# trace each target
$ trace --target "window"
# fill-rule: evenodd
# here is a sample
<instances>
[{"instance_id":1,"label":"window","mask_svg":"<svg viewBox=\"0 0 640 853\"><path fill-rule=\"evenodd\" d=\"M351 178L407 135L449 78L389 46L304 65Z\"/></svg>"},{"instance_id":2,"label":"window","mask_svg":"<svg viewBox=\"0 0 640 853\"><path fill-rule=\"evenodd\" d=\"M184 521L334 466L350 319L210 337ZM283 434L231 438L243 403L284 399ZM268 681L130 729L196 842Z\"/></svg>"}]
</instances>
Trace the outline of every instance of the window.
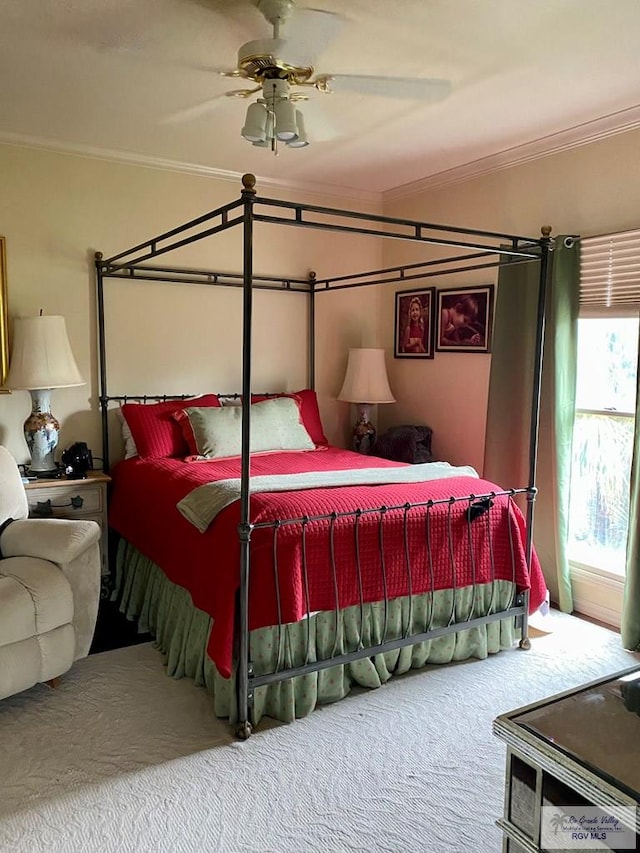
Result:
<instances>
[{"instance_id":1,"label":"window","mask_svg":"<svg viewBox=\"0 0 640 853\"><path fill-rule=\"evenodd\" d=\"M640 230L622 233L582 239L580 249L580 318L578 322L578 360L571 482L568 554L569 560L583 569L624 576L628 525L630 476L635 425L640 299Z\"/></svg>"},{"instance_id":2,"label":"window","mask_svg":"<svg viewBox=\"0 0 640 853\"><path fill-rule=\"evenodd\" d=\"M635 418L636 378L639 323L637 318L593 318L578 319L578 362L572 469L568 555L570 560L585 566L624 575L629 509L629 486Z\"/></svg>"}]
</instances>

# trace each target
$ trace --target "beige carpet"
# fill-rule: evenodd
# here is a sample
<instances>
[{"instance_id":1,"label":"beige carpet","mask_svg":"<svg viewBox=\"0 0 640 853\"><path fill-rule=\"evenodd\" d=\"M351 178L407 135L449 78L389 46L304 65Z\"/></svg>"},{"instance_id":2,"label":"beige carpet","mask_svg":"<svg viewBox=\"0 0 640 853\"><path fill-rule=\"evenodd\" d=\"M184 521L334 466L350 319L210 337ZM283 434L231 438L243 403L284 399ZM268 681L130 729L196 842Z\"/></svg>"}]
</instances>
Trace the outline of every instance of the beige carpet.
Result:
<instances>
[{"instance_id":1,"label":"beige carpet","mask_svg":"<svg viewBox=\"0 0 640 853\"><path fill-rule=\"evenodd\" d=\"M427 669L395 680L377 691L363 691L291 725L271 724L243 743L234 740L226 723L214 718L210 697L187 680L173 681L165 676L159 654L148 644L95 655L77 664L56 692L42 686L0 703L0 851L27 853L104 853L150 853L192 851L303 853L310 851L377 851L434 853L500 851L500 834L494 823L502 811L505 745L492 736L491 723L498 714L633 664L639 658L622 650L618 636L597 626L559 615L553 617L552 633L534 638L531 652L507 651L489 659Z\"/></svg>"}]
</instances>

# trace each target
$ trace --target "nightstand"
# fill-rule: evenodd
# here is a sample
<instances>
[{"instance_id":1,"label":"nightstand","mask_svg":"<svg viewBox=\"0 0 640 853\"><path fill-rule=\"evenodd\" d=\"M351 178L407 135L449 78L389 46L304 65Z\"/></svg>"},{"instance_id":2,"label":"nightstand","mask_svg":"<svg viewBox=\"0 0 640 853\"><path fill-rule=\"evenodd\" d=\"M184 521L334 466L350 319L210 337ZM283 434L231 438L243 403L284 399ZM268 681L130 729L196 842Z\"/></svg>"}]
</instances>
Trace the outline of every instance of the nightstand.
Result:
<instances>
[{"instance_id":1,"label":"nightstand","mask_svg":"<svg viewBox=\"0 0 640 853\"><path fill-rule=\"evenodd\" d=\"M96 521L102 529L101 545L102 586L102 598L108 588L109 574L107 526L107 485L112 478L99 471L88 471L86 479L68 479L64 477L54 480L36 480L25 485L29 507L29 517L48 517Z\"/></svg>"}]
</instances>

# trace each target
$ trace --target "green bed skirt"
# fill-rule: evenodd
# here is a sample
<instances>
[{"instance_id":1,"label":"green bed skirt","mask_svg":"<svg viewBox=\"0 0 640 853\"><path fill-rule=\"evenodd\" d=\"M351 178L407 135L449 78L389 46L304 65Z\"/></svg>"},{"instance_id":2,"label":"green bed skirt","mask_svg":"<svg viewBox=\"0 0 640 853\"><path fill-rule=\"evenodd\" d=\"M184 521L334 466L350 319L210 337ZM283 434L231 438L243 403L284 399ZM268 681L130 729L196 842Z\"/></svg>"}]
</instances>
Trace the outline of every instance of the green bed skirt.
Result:
<instances>
[{"instance_id":1,"label":"green bed skirt","mask_svg":"<svg viewBox=\"0 0 640 853\"><path fill-rule=\"evenodd\" d=\"M131 545L121 539L117 550L115 591L112 596L128 619L137 622L139 631L151 633L166 662L167 674L175 678L189 677L214 695L216 716L236 721L235 678L222 678L206 652L212 618L194 606L187 590L169 581L157 565L143 556ZM265 715L287 722L306 715L318 705L338 701L348 694L352 685L376 689L396 675L431 664L443 664L470 658L482 659L514 644L516 637L513 616L382 654L257 688L254 697L254 725ZM384 603L365 604L363 620L359 605L340 610L337 620L335 612L320 612L301 622L255 630L250 633L251 656L256 675L274 671L280 654L280 666L304 665L308 643L310 662L357 648L362 621L362 643L366 646L382 642L385 622ZM509 606L514 592L510 581L476 586L475 597L470 586L455 591L456 622L468 618L472 602L474 617L500 611ZM401 636L409 618L414 634L427 629L431 607L431 593L389 601L387 612L387 638ZM432 628L449 625L453 598L452 590L441 590L433 595Z\"/></svg>"}]
</instances>

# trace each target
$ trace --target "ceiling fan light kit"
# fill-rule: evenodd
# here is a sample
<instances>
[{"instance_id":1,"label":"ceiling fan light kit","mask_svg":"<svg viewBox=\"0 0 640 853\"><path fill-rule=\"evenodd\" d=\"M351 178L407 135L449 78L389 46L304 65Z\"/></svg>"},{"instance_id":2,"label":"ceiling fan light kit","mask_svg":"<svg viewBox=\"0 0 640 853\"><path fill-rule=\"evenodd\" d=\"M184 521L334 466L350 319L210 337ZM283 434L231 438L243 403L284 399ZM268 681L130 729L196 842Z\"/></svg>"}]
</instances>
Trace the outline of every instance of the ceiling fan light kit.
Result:
<instances>
[{"instance_id":1,"label":"ceiling fan light kit","mask_svg":"<svg viewBox=\"0 0 640 853\"><path fill-rule=\"evenodd\" d=\"M263 97L256 102L249 105L241 135L256 147L270 147L277 154L278 141L290 147L300 148L308 145L302 114L290 98L290 86L287 80L276 78L263 80Z\"/></svg>"}]
</instances>

